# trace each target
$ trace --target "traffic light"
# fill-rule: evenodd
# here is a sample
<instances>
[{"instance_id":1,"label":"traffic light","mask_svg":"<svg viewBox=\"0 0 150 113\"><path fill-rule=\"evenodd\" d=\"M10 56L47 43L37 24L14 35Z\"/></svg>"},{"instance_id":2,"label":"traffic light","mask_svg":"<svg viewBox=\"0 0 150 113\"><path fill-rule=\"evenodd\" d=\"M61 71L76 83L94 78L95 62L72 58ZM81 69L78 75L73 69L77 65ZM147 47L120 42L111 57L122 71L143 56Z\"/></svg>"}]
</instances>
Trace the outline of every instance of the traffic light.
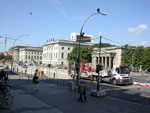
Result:
<instances>
[{"instance_id":1,"label":"traffic light","mask_svg":"<svg viewBox=\"0 0 150 113\"><path fill-rule=\"evenodd\" d=\"M79 63L75 63L75 68L78 73L79 70Z\"/></svg>"},{"instance_id":2,"label":"traffic light","mask_svg":"<svg viewBox=\"0 0 150 113\"><path fill-rule=\"evenodd\" d=\"M98 64L96 67L96 73L99 73L99 71L103 70L103 66Z\"/></svg>"}]
</instances>

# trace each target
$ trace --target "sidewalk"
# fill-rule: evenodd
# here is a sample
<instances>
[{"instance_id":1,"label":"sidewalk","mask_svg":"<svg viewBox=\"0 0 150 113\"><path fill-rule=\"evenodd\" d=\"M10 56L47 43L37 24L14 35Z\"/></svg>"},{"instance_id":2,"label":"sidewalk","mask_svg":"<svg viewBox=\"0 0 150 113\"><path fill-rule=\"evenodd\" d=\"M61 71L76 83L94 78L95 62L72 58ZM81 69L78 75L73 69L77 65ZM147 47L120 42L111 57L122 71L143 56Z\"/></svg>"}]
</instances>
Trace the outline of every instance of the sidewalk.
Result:
<instances>
[{"instance_id":1,"label":"sidewalk","mask_svg":"<svg viewBox=\"0 0 150 113\"><path fill-rule=\"evenodd\" d=\"M99 98L90 96L90 92L87 92L87 99L88 99L86 103L81 103L77 101L78 96L79 96L77 92L73 91L69 91L68 88L64 88L56 85L54 84L49 84L41 83L39 86L39 91L35 91L32 89L34 89L32 84L24 85L13 85L12 89L13 89L11 93L13 94L14 100L12 107L8 110L4 110L4 113L150 113L150 107L148 106L135 103L107 96ZM0 112L2 111L3 112L1 109Z\"/></svg>"}]
</instances>

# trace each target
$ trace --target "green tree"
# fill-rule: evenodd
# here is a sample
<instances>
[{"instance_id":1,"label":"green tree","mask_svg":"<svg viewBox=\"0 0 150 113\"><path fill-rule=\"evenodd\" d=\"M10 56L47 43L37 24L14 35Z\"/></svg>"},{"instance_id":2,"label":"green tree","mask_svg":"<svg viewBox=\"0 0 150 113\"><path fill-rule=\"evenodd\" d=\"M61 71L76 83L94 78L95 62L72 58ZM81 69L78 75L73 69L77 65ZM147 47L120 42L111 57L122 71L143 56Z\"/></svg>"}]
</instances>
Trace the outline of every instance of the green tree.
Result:
<instances>
[{"instance_id":1,"label":"green tree","mask_svg":"<svg viewBox=\"0 0 150 113\"><path fill-rule=\"evenodd\" d=\"M0 60L4 59L5 57L5 55L3 54L0 55Z\"/></svg>"},{"instance_id":2,"label":"green tree","mask_svg":"<svg viewBox=\"0 0 150 113\"><path fill-rule=\"evenodd\" d=\"M142 64L142 68L145 70L150 69L150 47L146 47L148 48L145 48L145 52L143 56Z\"/></svg>"},{"instance_id":3,"label":"green tree","mask_svg":"<svg viewBox=\"0 0 150 113\"><path fill-rule=\"evenodd\" d=\"M143 60L144 62L145 49L143 46L140 46L135 49L134 58L134 63L135 61L134 65L135 67L139 67L141 64L143 66L144 65Z\"/></svg>"},{"instance_id":4,"label":"green tree","mask_svg":"<svg viewBox=\"0 0 150 113\"><path fill-rule=\"evenodd\" d=\"M131 47L127 49L128 50L123 51L122 55L121 64L128 66L130 66L131 63L132 65L132 57L133 51L132 53L132 48Z\"/></svg>"},{"instance_id":5,"label":"green tree","mask_svg":"<svg viewBox=\"0 0 150 113\"><path fill-rule=\"evenodd\" d=\"M89 47L80 47L80 60L82 60L84 62L91 62L91 57L92 49ZM79 52L79 47L76 48L78 49L74 48L72 51L72 53L71 51L68 57L68 61L71 62L75 62L75 58L77 61L77 59Z\"/></svg>"},{"instance_id":6,"label":"green tree","mask_svg":"<svg viewBox=\"0 0 150 113\"><path fill-rule=\"evenodd\" d=\"M91 55L93 51L93 48L99 48L99 44L94 44L93 46L85 47L80 47L80 57L81 55L80 60L82 57L82 61L85 62L91 62L92 60ZM69 55L67 59L68 59L68 61L73 63L74 61L75 63L75 59L77 59L79 52L79 47L77 47L77 50L75 47ZM107 43L103 43L102 42L101 47L111 47L112 45Z\"/></svg>"},{"instance_id":7,"label":"green tree","mask_svg":"<svg viewBox=\"0 0 150 113\"><path fill-rule=\"evenodd\" d=\"M5 55L5 60L11 60L12 58L12 56L11 55L7 55L6 57Z\"/></svg>"}]
</instances>

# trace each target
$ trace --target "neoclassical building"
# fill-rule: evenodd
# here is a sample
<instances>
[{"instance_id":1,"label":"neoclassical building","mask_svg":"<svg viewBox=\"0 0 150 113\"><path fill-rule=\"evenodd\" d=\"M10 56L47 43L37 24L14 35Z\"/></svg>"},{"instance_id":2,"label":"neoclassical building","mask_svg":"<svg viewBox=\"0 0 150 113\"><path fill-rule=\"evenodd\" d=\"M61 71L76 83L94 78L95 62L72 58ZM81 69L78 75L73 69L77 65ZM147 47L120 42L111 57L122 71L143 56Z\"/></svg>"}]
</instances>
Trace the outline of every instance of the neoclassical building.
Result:
<instances>
[{"instance_id":1,"label":"neoclassical building","mask_svg":"<svg viewBox=\"0 0 150 113\"><path fill-rule=\"evenodd\" d=\"M72 49L76 47L76 44L79 44L75 41L67 40L56 40L54 41L55 40L47 42L43 45L43 62L41 63L45 64L60 65L68 66L68 64L67 57L72 50ZM89 42L85 43L81 43L81 47L82 46L86 47L92 45L92 43L88 43Z\"/></svg>"},{"instance_id":2,"label":"neoclassical building","mask_svg":"<svg viewBox=\"0 0 150 113\"><path fill-rule=\"evenodd\" d=\"M30 63L28 64L35 63L42 64L42 58L43 48L41 47L29 47L27 48L21 48L19 54L19 61L23 62L24 63Z\"/></svg>"},{"instance_id":3,"label":"neoclassical building","mask_svg":"<svg viewBox=\"0 0 150 113\"><path fill-rule=\"evenodd\" d=\"M92 65L95 70L96 66L100 61L100 63L104 68L108 68L107 67L111 68L115 65L119 66L120 64L121 66L121 57L123 49L124 48L120 47L114 46L116 47L109 47L101 48L100 57L99 59L99 48L94 48L94 50L92 54Z\"/></svg>"},{"instance_id":4,"label":"neoclassical building","mask_svg":"<svg viewBox=\"0 0 150 113\"><path fill-rule=\"evenodd\" d=\"M28 48L28 46L15 46L11 48L10 47L8 54L11 55L12 55L13 59L14 62L17 63L19 62L19 59L20 49L24 48Z\"/></svg>"}]
</instances>

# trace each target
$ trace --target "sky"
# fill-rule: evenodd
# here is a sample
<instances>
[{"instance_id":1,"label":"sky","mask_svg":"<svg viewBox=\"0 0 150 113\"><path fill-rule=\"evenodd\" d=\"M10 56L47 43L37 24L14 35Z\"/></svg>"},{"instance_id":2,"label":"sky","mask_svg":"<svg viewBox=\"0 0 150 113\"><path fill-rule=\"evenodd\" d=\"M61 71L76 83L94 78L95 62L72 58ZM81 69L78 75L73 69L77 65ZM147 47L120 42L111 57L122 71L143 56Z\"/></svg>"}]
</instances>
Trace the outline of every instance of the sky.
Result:
<instances>
[{"instance_id":1,"label":"sky","mask_svg":"<svg viewBox=\"0 0 150 113\"><path fill-rule=\"evenodd\" d=\"M14 40L8 39L7 44L7 50L14 45L31 46L41 46L49 40L53 39L56 40L60 40L64 39L66 40L70 40L70 34L74 32L79 33L82 26L86 19L92 14L97 12L97 8L100 8L100 12L106 12L108 16L100 15L95 15L89 18L82 31L86 34L91 35L95 38L101 36L117 42L119 43L115 43L102 38L102 43L108 43L116 45L123 45L127 44L137 46L150 46L150 13L149 15L150 7L150 0L0 0L0 36L5 37L7 33L7 38L13 38L15 39L22 35L19 40L14 43ZM4 51L5 42L4 44L5 39L0 37L0 52ZM94 43L98 43L98 40L94 40ZM25 36L29 34L31 36Z\"/></svg>"}]
</instances>

